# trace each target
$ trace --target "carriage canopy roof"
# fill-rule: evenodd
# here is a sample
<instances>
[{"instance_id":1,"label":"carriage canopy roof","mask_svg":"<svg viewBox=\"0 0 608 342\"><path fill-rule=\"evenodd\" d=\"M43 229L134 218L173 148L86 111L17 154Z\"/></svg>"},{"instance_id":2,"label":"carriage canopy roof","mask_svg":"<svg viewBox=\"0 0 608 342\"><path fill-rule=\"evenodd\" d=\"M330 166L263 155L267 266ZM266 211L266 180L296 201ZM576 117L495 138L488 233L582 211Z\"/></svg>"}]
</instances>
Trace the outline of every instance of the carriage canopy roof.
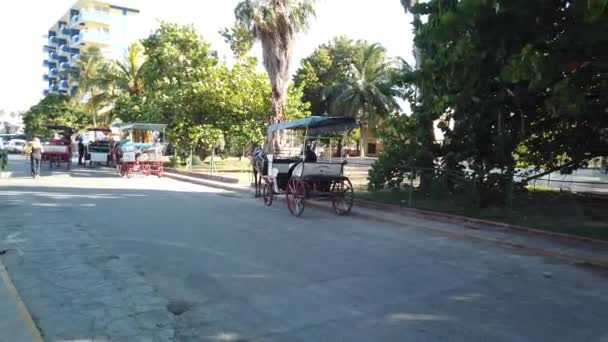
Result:
<instances>
[{"instance_id":1,"label":"carriage canopy roof","mask_svg":"<svg viewBox=\"0 0 608 342\"><path fill-rule=\"evenodd\" d=\"M71 134L73 133L73 129L67 126L55 125L47 125L43 126L47 129L52 130L62 131L66 133Z\"/></svg>"},{"instance_id":2,"label":"carriage canopy roof","mask_svg":"<svg viewBox=\"0 0 608 342\"><path fill-rule=\"evenodd\" d=\"M120 125L121 130L136 130L134 129L141 130L159 131L165 129L167 125L165 124L140 123L129 123Z\"/></svg>"},{"instance_id":3,"label":"carriage canopy roof","mask_svg":"<svg viewBox=\"0 0 608 342\"><path fill-rule=\"evenodd\" d=\"M92 132L111 132L111 129L107 128L87 128L87 131Z\"/></svg>"},{"instance_id":4,"label":"carriage canopy roof","mask_svg":"<svg viewBox=\"0 0 608 342\"><path fill-rule=\"evenodd\" d=\"M291 130L304 129L308 128L311 133L327 133L345 131L351 129L358 128L359 126L355 119L351 117L336 117L314 116L310 116L305 118L297 120L271 125L268 128L268 134L281 130Z\"/></svg>"}]
</instances>

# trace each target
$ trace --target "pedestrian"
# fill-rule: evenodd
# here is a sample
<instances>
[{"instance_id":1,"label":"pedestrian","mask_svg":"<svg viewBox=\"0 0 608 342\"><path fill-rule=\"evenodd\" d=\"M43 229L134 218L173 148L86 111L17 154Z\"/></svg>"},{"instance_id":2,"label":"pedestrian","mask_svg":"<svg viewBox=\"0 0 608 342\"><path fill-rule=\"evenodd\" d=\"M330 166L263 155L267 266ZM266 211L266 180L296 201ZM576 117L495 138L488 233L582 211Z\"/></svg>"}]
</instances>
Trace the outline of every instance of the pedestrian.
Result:
<instances>
[{"instance_id":1,"label":"pedestrian","mask_svg":"<svg viewBox=\"0 0 608 342\"><path fill-rule=\"evenodd\" d=\"M43 150L43 147L39 139L40 138L35 137L31 145L31 152L30 156L31 166L32 178L40 178L40 169Z\"/></svg>"},{"instance_id":2,"label":"pedestrian","mask_svg":"<svg viewBox=\"0 0 608 342\"><path fill-rule=\"evenodd\" d=\"M78 140L78 165L84 165L83 162L84 155L85 151L85 147L83 142L83 138L81 136Z\"/></svg>"},{"instance_id":3,"label":"pedestrian","mask_svg":"<svg viewBox=\"0 0 608 342\"><path fill-rule=\"evenodd\" d=\"M4 143L2 138L0 138L0 170L4 170L6 168L8 160L7 153L4 148Z\"/></svg>"}]
</instances>

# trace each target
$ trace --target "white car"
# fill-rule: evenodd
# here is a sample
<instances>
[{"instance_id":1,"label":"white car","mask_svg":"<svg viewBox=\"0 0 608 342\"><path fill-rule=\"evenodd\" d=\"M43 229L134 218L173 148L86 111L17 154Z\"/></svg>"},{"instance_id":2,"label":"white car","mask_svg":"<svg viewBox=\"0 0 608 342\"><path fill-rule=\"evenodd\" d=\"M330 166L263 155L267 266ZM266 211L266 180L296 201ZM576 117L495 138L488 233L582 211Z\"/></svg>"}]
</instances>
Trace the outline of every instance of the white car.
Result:
<instances>
[{"instance_id":1,"label":"white car","mask_svg":"<svg viewBox=\"0 0 608 342\"><path fill-rule=\"evenodd\" d=\"M11 139L8 144L5 144L5 150L10 153L23 153L24 148L27 142L25 140L21 139Z\"/></svg>"}]
</instances>

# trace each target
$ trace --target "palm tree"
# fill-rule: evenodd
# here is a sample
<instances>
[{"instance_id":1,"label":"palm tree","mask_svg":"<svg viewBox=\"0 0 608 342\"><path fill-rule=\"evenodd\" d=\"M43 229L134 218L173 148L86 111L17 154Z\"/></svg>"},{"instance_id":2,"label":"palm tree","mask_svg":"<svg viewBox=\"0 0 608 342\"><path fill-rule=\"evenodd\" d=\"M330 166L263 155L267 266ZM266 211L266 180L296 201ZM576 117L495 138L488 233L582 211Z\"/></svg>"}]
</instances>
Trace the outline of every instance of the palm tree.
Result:
<instances>
[{"instance_id":1,"label":"palm tree","mask_svg":"<svg viewBox=\"0 0 608 342\"><path fill-rule=\"evenodd\" d=\"M314 6L315 0L243 0L236 6L235 13L237 24L246 29L250 33L252 38L261 42L263 54L263 64L269 76L272 90L272 114L269 120L270 124L285 121L284 109L288 84L290 77L290 65L297 33L301 32L307 29L310 18L315 15Z\"/></svg>"},{"instance_id":2,"label":"palm tree","mask_svg":"<svg viewBox=\"0 0 608 342\"><path fill-rule=\"evenodd\" d=\"M360 124L361 134L361 156L365 157L367 150L367 140L369 127L376 127L383 117L399 109L398 104L395 97L399 95L397 90L393 86L392 76L395 71L394 64L386 59L386 51L380 44L372 44L364 48L355 58L351 65L350 70L345 80L333 86L327 90L332 101L333 112L356 117Z\"/></svg>"},{"instance_id":3,"label":"palm tree","mask_svg":"<svg viewBox=\"0 0 608 342\"><path fill-rule=\"evenodd\" d=\"M94 126L97 126L97 117L100 110L106 103L109 96L109 88L111 84L111 80L108 76L108 66L99 48L95 47L90 47L81 54L79 62L79 69L77 77L78 87L77 99L86 102L86 106L91 114Z\"/></svg>"},{"instance_id":4,"label":"palm tree","mask_svg":"<svg viewBox=\"0 0 608 342\"><path fill-rule=\"evenodd\" d=\"M144 47L138 42L134 42L129 47L123 62L115 62L117 69L118 78L117 83L120 88L126 90L131 95L141 95L143 92L142 67L145 62Z\"/></svg>"}]
</instances>

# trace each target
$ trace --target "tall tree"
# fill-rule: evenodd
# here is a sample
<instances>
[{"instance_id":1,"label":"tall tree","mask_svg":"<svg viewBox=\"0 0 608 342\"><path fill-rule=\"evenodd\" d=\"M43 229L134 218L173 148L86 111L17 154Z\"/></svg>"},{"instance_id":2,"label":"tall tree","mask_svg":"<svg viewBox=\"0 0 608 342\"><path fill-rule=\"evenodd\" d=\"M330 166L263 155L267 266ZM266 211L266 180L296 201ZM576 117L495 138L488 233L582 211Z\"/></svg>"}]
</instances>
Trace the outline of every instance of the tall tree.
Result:
<instances>
[{"instance_id":1,"label":"tall tree","mask_svg":"<svg viewBox=\"0 0 608 342\"><path fill-rule=\"evenodd\" d=\"M303 93L303 101L310 102L312 112L318 115L326 114L335 115L332 111L330 100L325 93L326 89L346 78L349 74L350 66L353 62L357 54L360 53L370 44L364 41L356 41L346 37L342 36L333 39L333 40L316 48L314 52L302 60L299 68L296 72L294 78L294 84L298 87L302 87Z\"/></svg>"},{"instance_id":2,"label":"tall tree","mask_svg":"<svg viewBox=\"0 0 608 342\"><path fill-rule=\"evenodd\" d=\"M269 76L272 90L272 114L268 120L272 123L285 121L284 108L290 74L290 64L292 59L296 36L300 32L307 29L310 19L315 13L313 4L316 0L243 0L236 6L235 13L237 24L246 29L250 34L252 39L259 40L262 46L263 56L263 64Z\"/></svg>"},{"instance_id":3,"label":"tall tree","mask_svg":"<svg viewBox=\"0 0 608 342\"><path fill-rule=\"evenodd\" d=\"M112 83L109 66L98 47L88 47L81 55L79 62L79 70L77 75L78 87L78 92L76 95L76 101L84 101L92 118L93 125L97 126L99 112L108 102L110 96L109 89Z\"/></svg>"},{"instance_id":4,"label":"tall tree","mask_svg":"<svg viewBox=\"0 0 608 342\"><path fill-rule=\"evenodd\" d=\"M46 135L50 133L43 127L46 125L63 125L71 127L77 130L84 128L91 124L91 117L83 105L72 100L69 96L60 94L49 94L24 113L23 120L25 127L25 132L32 135Z\"/></svg>"},{"instance_id":5,"label":"tall tree","mask_svg":"<svg viewBox=\"0 0 608 342\"><path fill-rule=\"evenodd\" d=\"M356 117L360 124L361 134L361 157L366 156L368 134L370 127L374 127L384 117L398 110L399 106L396 99L399 94L393 86L392 77L395 70L392 62L386 59L386 50L379 44L371 44L358 54L352 63L347 77L336 84L328 91L333 100L334 113Z\"/></svg>"},{"instance_id":6,"label":"tall tree","mask_svg":"<svg viewBox=\"0 0 608 342\"><path fill-rule=\"evenodd\" d=\"M413 8L418 4L419 0L400 0L402 5L403 6L406 13L411 13ZM414 44L413 51L412 51L414 55L415 60L415 64L416 62L415 68L419 68L418 67L420 63L420 53ZM420 15L417 11L413 13L414 21L414 25L416 25L420 23Z\"/></svg>"},{"instance_id":7,"label":"tall tree","mask_svg":"<svg viewBox=\"0 0 608 342\"><path fill-rule=\"evenodd\" d=\"M410 150L396 149L380 160L378 166L387 171L385 181L389 183L396 168L415 160L420 150L432 151L432 160L450 171L466 167L472 168L479 189L507 190L511 185L514 173L522 167L548 170L580 167L589 158L608 151L608 146L600 144L600 129L608 125L608 117L604 114L608 104L605 96L599 95L608 91L607 36L601 32L608 30L608 2L604 0L573 1L557 0L534 2L523 0L430 0L412 7L414 13L428 18L425 23L415 22L415 46L420 51L421 61L418 69L404 75L404 86L415 88L418 93L413 102L413 122L417 138L405 137L392 141L394 146L405 145L412 141L420 143ZM428 122L437 122L445 137L439 149L434 141L426 138Z\"/></svg>"},{"instance_id":8,"label":"tall tree","mask_svg":"<svg viewBox=\"0 0 608 342\"><path fill-rule=\"evenodd\" d=\"M126 90L131 95L141 95L143 92L143 65L145 61L145 51L142 45L138 42L134 42L129 47L126 53L124 61L120 62L116 61L115 63L118 69L118 84L121 88Z\"/></svg>"}]
</instances>

